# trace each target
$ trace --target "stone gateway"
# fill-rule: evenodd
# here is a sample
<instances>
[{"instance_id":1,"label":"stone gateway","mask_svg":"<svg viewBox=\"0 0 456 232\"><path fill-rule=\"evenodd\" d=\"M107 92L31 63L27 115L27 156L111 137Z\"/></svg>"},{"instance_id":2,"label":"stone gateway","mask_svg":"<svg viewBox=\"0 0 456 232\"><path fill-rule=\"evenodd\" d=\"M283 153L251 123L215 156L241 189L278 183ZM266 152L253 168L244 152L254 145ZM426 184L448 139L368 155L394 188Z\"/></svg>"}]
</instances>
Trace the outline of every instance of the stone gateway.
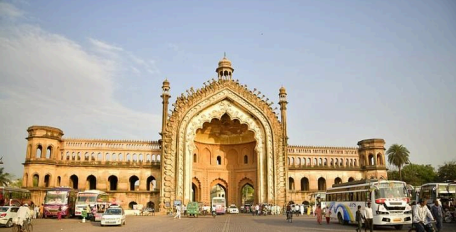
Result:
<instances>
[{"instance_id":1,"label":"stone gateway","mask_svg":"<svg viewBox=\"0 0 456 232\"><path fill-rule=\"evenodd\" d=\"M81 190L97 189L109 193L111 200L127 208L140 204L163 212L176 201L186 203L194 201L209 205L213 197L225 198L226 203L235 205L266 203L282 206L290 200L300 203L315 201L313 193L324 191L333 184L363 179L387 179L383 139L369 139L358 142L358 147L330 147L292 146L287 144L287 93L284 87L279 88L280 113L272 108L273 103L266 99L256 89L252 91L232 78L234 70L229 60L225 56L219 63L216 71L219 79L206 82L202 88L189 90L187 95L182 94L176 99L170 114L168 109L170 94L170 82L164 80L161 96L163 100L161 140L157 141L97 140L63 138L64 133L61 129L45 126L32 126L28 128L26 159L24 164L23 187L32 191L32 200L39 204L43 203L45 190L58 186L67 186Z\"/></svg>"}]
</instances>

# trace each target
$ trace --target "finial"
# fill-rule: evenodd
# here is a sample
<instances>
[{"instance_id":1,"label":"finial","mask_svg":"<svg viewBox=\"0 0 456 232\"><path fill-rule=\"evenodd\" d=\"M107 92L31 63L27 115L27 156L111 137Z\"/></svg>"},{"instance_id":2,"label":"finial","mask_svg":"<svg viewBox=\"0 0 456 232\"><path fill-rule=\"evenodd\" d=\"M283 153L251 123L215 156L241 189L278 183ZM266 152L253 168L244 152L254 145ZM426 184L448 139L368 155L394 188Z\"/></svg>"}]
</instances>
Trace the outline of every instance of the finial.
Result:
<instances>
[{"instance_id":1,"label":"finial","mask_svg":"<svg viewBox=\"0 0 456 232\"><path fill-rule=\"evenodd\" d=\"M224 58L226 58L226 52L224 52Z\"/></svg>"}]
</instances>

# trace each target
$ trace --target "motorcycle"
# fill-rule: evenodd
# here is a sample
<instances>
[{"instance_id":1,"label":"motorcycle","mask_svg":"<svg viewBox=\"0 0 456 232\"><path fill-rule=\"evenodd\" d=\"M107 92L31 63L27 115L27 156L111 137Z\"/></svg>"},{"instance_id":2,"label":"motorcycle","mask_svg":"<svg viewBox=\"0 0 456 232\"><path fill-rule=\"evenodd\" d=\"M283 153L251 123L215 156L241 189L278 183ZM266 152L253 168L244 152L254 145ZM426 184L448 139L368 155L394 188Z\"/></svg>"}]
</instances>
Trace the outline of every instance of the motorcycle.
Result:
<instances>
[{"instance_id":1,"label":"motorcycle","mask_svg":"<svg viewBox=\"0 0 456 232\"><path fill-rule=\"evenodd\" d=\"M444 216L444 220L443 221L447 223L449 223L453 221L454 219L454 217L451 212L447 209L446 208Z\"/></svg>"}]
</instances>

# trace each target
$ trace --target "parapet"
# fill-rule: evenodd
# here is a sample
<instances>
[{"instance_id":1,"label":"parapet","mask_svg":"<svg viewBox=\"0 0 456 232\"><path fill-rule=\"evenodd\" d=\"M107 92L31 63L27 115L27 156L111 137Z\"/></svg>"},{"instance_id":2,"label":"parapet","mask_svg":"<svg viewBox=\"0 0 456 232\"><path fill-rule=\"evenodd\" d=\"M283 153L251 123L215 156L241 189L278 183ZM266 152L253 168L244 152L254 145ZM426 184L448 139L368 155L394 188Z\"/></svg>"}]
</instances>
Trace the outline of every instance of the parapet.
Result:
<instances>
[{"instance_id":1,"label":"parapet","mask_svg":"<svg viewBox=\"0 0 456 232\"><path fill-rule=\"evenodd\" d=\"M27 139L34 138L46 138L55 139L61 141L64 134L62 130L58 128L47 126L39 126L33 125L35 126L32 126L27 129L28 133L28 135Z\"/></svg>"},{"instance_id":2,"label":"parapet","mask_svg":"<svg viewBox=\"0 0 456 232\"><path fill-rule=\"evenodd\" d=\"M372 139L368 139L359 141L357 144L359 147L359 149L384 149L385 141L382 139L378 138L374 138Z\"/></svg>"}]
</instances>

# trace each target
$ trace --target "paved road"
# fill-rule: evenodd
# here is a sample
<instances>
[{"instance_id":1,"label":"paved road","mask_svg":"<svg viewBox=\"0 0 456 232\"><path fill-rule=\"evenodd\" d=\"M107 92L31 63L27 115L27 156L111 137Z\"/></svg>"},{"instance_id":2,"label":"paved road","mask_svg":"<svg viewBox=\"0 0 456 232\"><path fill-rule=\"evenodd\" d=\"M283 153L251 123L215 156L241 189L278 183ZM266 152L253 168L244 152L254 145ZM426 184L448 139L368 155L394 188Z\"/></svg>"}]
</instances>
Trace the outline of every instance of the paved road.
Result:
<instances>
[{"instance_id":1,"label":"paved road","mask_svg":"<svg viewBox=\"0 0 456 232\"><path fill-rule=\"evenodd\" d=\"M113 231L144 232L155 231L166 232L170 231L185 232L229 232L245 231L252 232L258 232L262 231L275 232L310 231L346 231L355 232L355 225L340 225L334 222L322 225L317 224L315 218L308 216L304 216L294 217L292 223L288 223L283 215L279 216L253 216L245 214L238 215L218 215L215 219L210 216L195 218L190 218L174 219L169 216L127 216L127 222L126 226L118 227L101 227L99 223L89 222L83 223L77 219L64 219L60 221L53 219L39 219L34 221L34 232L93 232L102 231L109 232ZM456 231L456 222L449 224L444 224L445 228L445 232ZM397 231L392 227L383 227L375 231ZM11 231L11 228L0 228L0 232ZM405 228L400 231L407 231Z\"/></svg>"}]
</instances>

